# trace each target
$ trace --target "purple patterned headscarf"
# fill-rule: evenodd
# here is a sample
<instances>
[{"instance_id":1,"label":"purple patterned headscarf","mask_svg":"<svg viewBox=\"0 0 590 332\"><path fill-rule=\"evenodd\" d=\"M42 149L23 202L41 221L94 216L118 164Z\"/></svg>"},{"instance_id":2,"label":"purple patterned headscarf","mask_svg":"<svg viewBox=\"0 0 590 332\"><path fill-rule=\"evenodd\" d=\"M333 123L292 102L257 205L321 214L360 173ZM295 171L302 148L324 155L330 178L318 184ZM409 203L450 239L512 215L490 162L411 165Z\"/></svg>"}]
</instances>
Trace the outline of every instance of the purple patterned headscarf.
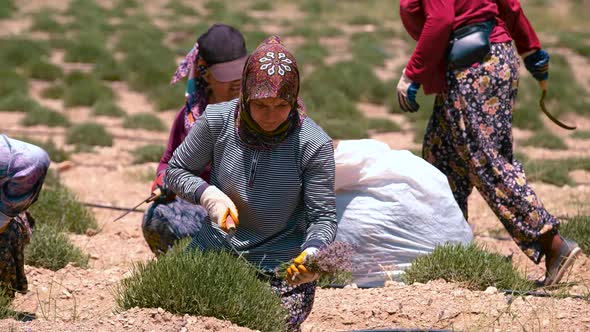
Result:
<instances>
[{"instance_id":1,"label":"purple patterned headscarf","mask_svg":"<svg viewBox=\"0 0 590 332\"><path fill-rule=\"evenodd\" d=\"M199 55L199 46L197 42L193 47L182 62L179 65L172 79L170 84L175 84L180 80L188 75L187 85L185 94L187 114L184 116L192 115L193 121L185 121L185 126L187 130L190 130L194 122L202 113L205 109L208 103L208 92L207 90L208 84L203 77L206 75L208 66L205 61Z\"/></svg>"}]
</instances>

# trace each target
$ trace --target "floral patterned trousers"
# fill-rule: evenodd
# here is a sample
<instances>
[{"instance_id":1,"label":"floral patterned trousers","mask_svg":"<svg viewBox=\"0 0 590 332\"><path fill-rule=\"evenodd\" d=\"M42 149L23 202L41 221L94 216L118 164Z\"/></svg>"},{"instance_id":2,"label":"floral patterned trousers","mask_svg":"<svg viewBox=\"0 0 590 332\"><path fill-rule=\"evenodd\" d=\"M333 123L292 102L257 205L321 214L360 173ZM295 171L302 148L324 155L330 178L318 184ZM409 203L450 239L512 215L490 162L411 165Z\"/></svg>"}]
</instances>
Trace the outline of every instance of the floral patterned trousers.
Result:
<instances>
[{"instance_id":1,"label":"floral patterned trousers","mask_svg":"<svg viewBox=\"0 0 590 332\"><path fill-rule=\"evenodd\" d=\"M144 215L142 225L142 231L145 239L152 252L158 256L168 251L179 239L196 236L207 216L207 212L203 206L190 203L177 197L173 201L164 203L156 202L149 206Z\"/></svg>"},{"instance_id":2,"label":"floral patterned trousers","mask_svg":"<svg viewBox=\"0 0 590 332\"><path fill-rule=\"evenodd\" d=\"M280 297L283 307L287 309L288 313L287 322L288 331L300 331L300 326L308 317L312 309L315 297L317 282L306 283L295 287L289 286L284 279L272 279L270 282L271 289Z\"/></svg>"},{"instance_id":3,"label":"floral patterned trousers","mask_svg":"<svg viewBox=\"0 0 590 332\"><path fill-rule=\"evenodd\" d=\"M259 275L260 280L269 283L271 289L280 299L282 307L287 310L285 319L287 327L287 331L292 332L297 332L301 330L301 325L308 317L312 310L316 292L317 285L317 281L302 284L295 286L290 286L284 278L274 277L267 277L274 272L269 271L264 271L267 273ZM189 246L186 250L199 250L199 248Z\"/></svg>"},{"instance_id":4,"label":"floral patterned trousers","mask_svg":"<svg viewBox=\"0 0 590 332\"><path fill-rule=\"evenodd\" d=\"M28 212L26 212L12 218L6 230L0 234L0 288L8 298L13 298L16 292L26 293L28 289L28 285L24 267L25 260L24 255L25 246L30 242L34 220Z\"/></svg>"},{"instance_id":5,"label":"floral patterned trousers","mask_svg":"<svg viewBox=\"0 0 590 332\"><path fill-rule=\"evenodd\" d=\"M491 54L480 64L463 70L447 71L448 93L437 96L432 116L429 122L423 145L423 157L447 176L455 198L467 219L467 201L473 187L477 189L500 220L517 244L529 258L538 264L543 255L539 241L539 236L548 232L556 233L560 222L545 210L541 202L527 182L521 163L514 159L513 153L512 120L514 103L517 96L519 60L512 43L492 43Z\"/></svg>"}]
</instances>

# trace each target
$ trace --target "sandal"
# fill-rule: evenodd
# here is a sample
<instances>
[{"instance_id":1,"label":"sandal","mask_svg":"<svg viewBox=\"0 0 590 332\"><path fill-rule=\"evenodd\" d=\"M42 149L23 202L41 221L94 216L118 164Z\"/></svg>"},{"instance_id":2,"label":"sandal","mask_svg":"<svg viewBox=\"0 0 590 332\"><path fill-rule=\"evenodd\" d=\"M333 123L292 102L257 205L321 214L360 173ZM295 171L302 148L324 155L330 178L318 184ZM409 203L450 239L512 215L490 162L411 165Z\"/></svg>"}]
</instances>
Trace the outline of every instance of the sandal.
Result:
<instances>
[{"instance_id":1,"label":"sandal","mask_svg":"<svg viewBox=\"0 0 590 332\"><path fill-rule=\"evenodd\" d=\"M558 257L554 261L550 268L546 271L546 277L544 283L545 286L549 286L554 285L560 282L563 277L568 269L573 266L573 264L581 251L579 247L576 242L561 238L563 239L563 243L559 249Z\"/></svg>"}]
</instances>

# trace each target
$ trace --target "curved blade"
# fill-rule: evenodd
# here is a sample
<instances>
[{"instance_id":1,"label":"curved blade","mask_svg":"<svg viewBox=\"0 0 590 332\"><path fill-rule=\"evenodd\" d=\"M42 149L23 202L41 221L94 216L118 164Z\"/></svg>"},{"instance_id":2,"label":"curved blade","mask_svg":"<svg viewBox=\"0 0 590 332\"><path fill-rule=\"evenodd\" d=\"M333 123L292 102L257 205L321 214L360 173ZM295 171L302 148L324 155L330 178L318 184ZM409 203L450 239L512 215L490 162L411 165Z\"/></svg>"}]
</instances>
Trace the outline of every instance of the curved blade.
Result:
<instances>
[{"instance_id":1,"label":"curved blade","mask_svg":"<svg viewBox=\"0 0 590 332\"><path fill-rule=\"evenodd\" d=\"M545 104L545 100L547 92L547 82L548 81L544 80L539 82L542 92L541 97L539 102L541 109L546 116L553 122L560 127L567 130L574 130L578 127L574 126L571 126L567 125L560 121L550 113L549 112L546 108Z\"/></svg>"},{"instance_id":2,"label":"curved blade","mask_svg":"<svg viewBox=\"0 0 590 332\"><path fill-rule=\"evenodd\" d=\"M542 93L540 101L540 105L541 109L546 116L558 126L567 130L574 130L578 127L567 125L565 124L556 118L550 113L548 111L546 108L544 101L546 94L547 90L542 90Z\"/></svg>"}]
</instances>

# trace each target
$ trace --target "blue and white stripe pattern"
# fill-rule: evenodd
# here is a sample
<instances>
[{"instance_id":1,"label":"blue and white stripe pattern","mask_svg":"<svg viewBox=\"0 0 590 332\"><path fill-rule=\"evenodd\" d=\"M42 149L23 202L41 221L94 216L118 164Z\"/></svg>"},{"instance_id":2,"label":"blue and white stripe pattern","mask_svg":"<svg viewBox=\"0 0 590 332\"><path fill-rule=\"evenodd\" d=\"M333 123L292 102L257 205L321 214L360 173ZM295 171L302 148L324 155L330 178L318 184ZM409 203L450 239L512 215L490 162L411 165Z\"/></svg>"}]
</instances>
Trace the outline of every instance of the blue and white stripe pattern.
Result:
<instances>
[{"instance_id":1,"label":"blue and white stripe pattern","mask_svg":"<svg viewBox=\"0 0 590 332\"><path fill-rule=\"evenodd\" d=\"M193 203L199 203L200 195L208 185L197 175L211 161L211 184L216 186L232 199L239 211L239 224L232 244L253 264L265 270L273 269L282 263L294 258L303 250L309 247L321 247L333 241L337 228L334 187L335 167L332 139L309 118L281 144L272 150L258 150L247 147L241 143L235 131L234 112L237 100L208 106L203 116L198 119L185 140L175 151L166 173L166 184L182 198ZM201 230L193 239L191 246L205 250L214 249L230 249L224 232L207 218Z\"/></svg>"}]
</instances>

